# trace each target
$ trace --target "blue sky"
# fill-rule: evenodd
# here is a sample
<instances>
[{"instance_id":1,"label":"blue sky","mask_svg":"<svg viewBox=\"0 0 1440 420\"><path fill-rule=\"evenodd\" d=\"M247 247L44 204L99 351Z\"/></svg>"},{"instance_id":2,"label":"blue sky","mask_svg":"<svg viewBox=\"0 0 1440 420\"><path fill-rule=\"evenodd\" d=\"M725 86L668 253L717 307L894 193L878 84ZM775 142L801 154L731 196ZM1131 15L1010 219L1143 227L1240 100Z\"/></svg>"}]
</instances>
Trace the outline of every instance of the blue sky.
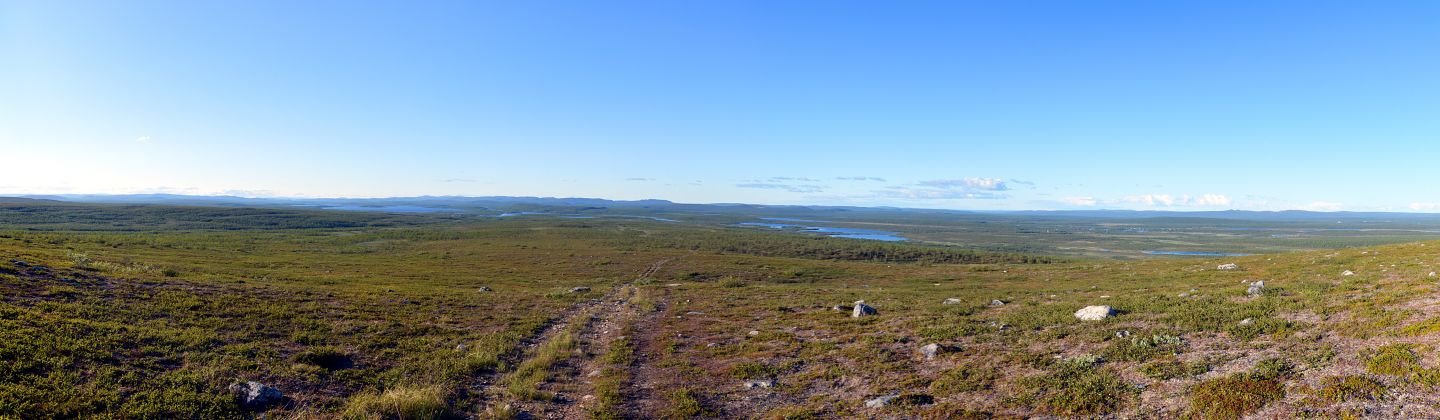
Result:
<instances>
[{"instance_id":1,"label":"blue sky","mask_svg":"<svg viewBox=\"0 0 1440 420\"><path fill-rule=\"evenodd\" d=\"M1170 208L1440 211L1440 58L1440 2L1220 1L938 2L778 1L148 2L0 1L0 193L174 193L280 196L537 195L713 202L868 205L969 209Z\"/></svg>"}]
</instances>

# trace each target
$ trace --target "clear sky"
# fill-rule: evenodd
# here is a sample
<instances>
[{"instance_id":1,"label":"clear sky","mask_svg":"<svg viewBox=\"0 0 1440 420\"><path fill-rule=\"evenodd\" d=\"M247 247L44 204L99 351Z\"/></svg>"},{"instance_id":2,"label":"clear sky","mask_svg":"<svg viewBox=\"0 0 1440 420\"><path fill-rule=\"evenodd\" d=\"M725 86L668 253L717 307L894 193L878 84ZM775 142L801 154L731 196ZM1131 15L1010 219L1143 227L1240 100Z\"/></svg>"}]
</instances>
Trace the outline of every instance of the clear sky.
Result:
<instances>
[{"instance_id":1,"label":"clear sky","mask_svg":"<svg viewBox=\"0 0 1440 420\"><path fill-rule=\"evenodd\" d=\"M0 1L0 193L174 193L282 196L538 195L711 202L868 205L970 209L1148 208L1440 211L1440 3L1425 1L773 1L547 1Z\"/></svg>"}]
</instances>

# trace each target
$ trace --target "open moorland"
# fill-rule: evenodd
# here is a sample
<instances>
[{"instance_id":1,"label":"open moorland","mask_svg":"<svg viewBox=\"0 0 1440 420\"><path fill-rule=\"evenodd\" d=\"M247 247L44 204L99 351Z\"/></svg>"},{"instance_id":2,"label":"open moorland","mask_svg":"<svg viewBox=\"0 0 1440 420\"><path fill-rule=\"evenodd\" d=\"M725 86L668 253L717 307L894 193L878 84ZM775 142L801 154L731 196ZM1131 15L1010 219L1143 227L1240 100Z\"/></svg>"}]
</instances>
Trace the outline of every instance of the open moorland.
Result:
<instances>
[{"instance_id":1,"label":"open moorland","mask_svg":"<svg viewBox=\"0 0 1440 420\"><path fill-rule=\"evenodd\" d=\"M1287 240L1268 229L1320 229L1316 225L1246 222L1240 240L1183 230L1187 238L1212 237L1196 246L1255 256L1098 258L1085 253L1040 252L1060 245L1040 239L1032 248L985 240L1052 221L1017 215L964 223L993 226L986 235L923 230L915 220L892 224L911 241L891 242L828 237L782 228L737 226L740 217L665 214L636 217L481 216L447 213L412 214L251 208L71 204L15 200L0 208L0 370L0 417L197 418L959 418L1098 417L1139 418L1440 417L1440 277L1440 241L1346 230L1290 252L1248 244ZM1078 320L1077 310L1104 305L1098 320ZM1116 235L1176 235L1149 227ZM1165 224L1214 226L1211 220L1178 219ZM1068 235L1100 235L1081 229L1068 220ZM873 220L848 220L846 226L876 226Z\"/></svg>"}]
</instances>

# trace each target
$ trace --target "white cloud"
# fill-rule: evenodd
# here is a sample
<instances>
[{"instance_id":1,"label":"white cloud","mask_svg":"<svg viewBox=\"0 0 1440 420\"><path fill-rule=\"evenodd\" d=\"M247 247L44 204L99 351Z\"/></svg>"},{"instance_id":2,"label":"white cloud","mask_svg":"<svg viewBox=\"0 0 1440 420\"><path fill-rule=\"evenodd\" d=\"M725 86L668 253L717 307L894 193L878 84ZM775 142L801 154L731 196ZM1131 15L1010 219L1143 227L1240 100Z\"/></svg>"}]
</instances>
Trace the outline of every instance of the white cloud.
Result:
<instances>
[{"instance_id":1,"label":"white cloud","mask_svg":"<svg viewBox=\"0 0 1440 420\"><path fill-rule=\"evenodd\" d=\"M929 187L951 189L961 189L991 191L1003 191L1008 189L1005 180L996 178L967 177L962 179L934 180L922 181L918 184Z\"/></svg>"},{"instance_id":2,"label":"white cloud","mask_svg":"<svg viewBox=\"0 0 1440 420\"><path fill-rule=\"evenodd\" d=\"M1196 197L1185 195L1176 196L1168 194L1149 194L1147 195L1129 196L1124 198L1123 201L1129 203L1153 207L1169 207L1182 206L1205 207L1227 206L1231 205L1232 201L1228 196L1217 194L1206 194Z\"/></svg>"},{"instance_id":3,"label":"white cloud","mask_svg":"<svg viewBox=\"0 0 1440 420\"><path fill-rule=\"evenodd\" d=\"M1431 211L1440 210L1440 203L1424 203L1416 202L1409 205L1409 209L1416 211Z\"/></svg>"},{"instance_id":4,"label":"white cloud","mask_svg":"<svg viewBox=\"0 0 1440 420\"><path fill-rule=\"evenodd\" d=\"M1301 206L1299 209L1311 211L1337 211L1341 209L1343 205L1341 203L1321 201L1316 201L1307 205Z\"/></svg>"},{"instance_id":5,"label":"white cloud","mask_svg":"<svg viewBox=\"0 0 1440 420\"><path fill-rule=\"evenodd\" d=\"M1197 198L1193 201L1194 205L1201 206L1227 206L1232 203L1231 199L1224 195L1214 194L1204 194Z\"/></svg>"},{"instance_id":6,"label":"white cloud","mask_svg":"<svg viewBox=\"0 0 1440 420\"><path fill-rule=\"evenodd\" d=\"M918 188L897 186L889 187L885 190L875 191L876 195L884 197L911 199L997 199L1008 198L1003 194L986 191L972 191L952 189Z\"/></svg>"},{"instance_id":7,"label":"white cloud","mask_svg":"<svg viewBox=\"0 0 1440 420\"><path fill-rule=\"evenodd\" d=\"M1098 204L1098 200L1092 197L1068 197L1060 199L1060 201L1066 204L1076 206L1094 206Z\"/></svg>"},{"instance_id":8,"label":"white cloud","mask_svg":"<svg viewBox=\"0 0 1440 420\"><path fill-rule=\"evenodd\" d=\"M1142 204L1148 206L1163 206L1167 207L1175 205L1175 198L1167 194L1150 194L1152 195L1129 196L1124 198L1125 203L1126 202L1137 204Z\"/></svg>"},{"instance_id":9,"label":"white cloud","mask_svg":"<svg viewBox=\"0 0 1440 420\"><path fill-rule=\"evenodd\" d=\"M735 186L741 188L764 189L770 189L781 190L798 193L816 193L825 191L825 186L815 185L797 185L770 183L742 183Z\"/></svg>"},{"instance_id":10,"label":"white cloud","mask_svg":"<svg viewBox=\"0 0 1440 420\"><path fill-rule=\"evenodd\" d=\"M135 139L136 142L141 143L148 143L152 140L150 136L140 136Z\"/></svg>"}]
</instances>

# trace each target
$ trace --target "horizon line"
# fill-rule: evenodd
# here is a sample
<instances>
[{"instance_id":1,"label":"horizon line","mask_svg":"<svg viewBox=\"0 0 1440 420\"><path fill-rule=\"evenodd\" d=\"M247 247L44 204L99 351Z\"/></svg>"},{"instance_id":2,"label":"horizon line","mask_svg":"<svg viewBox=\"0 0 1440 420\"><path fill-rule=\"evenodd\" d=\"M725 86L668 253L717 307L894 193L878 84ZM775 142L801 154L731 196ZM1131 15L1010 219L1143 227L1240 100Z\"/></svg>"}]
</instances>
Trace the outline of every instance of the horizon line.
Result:
<instances>
[{"instance_id":1,"label":"horizon line","mask_svg":"<svg viewBox=\"0 0 1440 420\"><path fill-rule=\"evenodd\" d=\"M82 197L111 197L116 198L150 196L252 200L304 201L309 200L388 200L442 198L477 199L492 198L523 198L558 200L594 200L616 202L636 202L655 201L680 205L735 205L777 207L818 207L872 209L884 209L986 213L1049 212L1141 212L1168 213L1214 213L1233 212L1274 213L1291 212L1329 214L1386 214L1409 215L1440 215L1440 212L1397 211L1375 210L1362 211L1350 210L1337 210L1329 211L1297 208L1273 210L1250 210L1233 208L1210 210L1102 208L1079 209L1042 209L982 210L976 209L849 205L809 204L766 204L735 202L680 202L658 198L630 199L618 199L595 197L524 195L424 195L402 196L352 197L339 196L327 197L303 196L252 196L217 194L148 193L55 193L51 194L0 194L0 198L45 199L49 197L75 198Z\"/></svg>"}]
</instances>

